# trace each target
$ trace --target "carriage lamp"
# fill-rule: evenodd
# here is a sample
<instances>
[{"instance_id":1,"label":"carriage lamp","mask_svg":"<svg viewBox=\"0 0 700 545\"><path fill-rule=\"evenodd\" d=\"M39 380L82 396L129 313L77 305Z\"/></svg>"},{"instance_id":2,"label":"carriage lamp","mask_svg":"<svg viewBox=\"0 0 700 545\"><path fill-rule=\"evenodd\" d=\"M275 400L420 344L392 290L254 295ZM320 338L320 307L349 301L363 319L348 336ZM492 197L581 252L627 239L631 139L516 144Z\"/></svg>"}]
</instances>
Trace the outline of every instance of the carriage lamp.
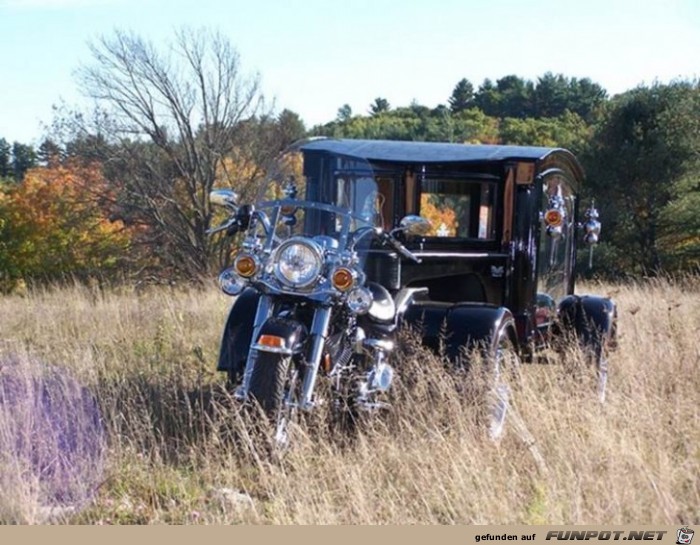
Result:
<instances>
[{"instance_id":1,"label":"carriage lamp","mask_svg":"<svg viewBox=\"0 0 700 545\"><path fill-rule=\"evenodd\" d=\"M588 268L592 270L593 262L593 248L599 241L599 237L601 229L601 224L599 220L599 214L593 201L590 206L586 211L585 215L586 221L583 226L585 232L584 237L584 241L589 247L589 259Z\"/></svg>"},{"instance_id":2,"label":"carriage lamp","mask_svg":"<svg viewBox=\"0 0 700 545\"><path fill-rule=\"evenodd\" d=\"M601 224L598 220L599 214L593 203L587 210L585 214L586 220L584 227L585 233L584 238L584 242L590 245L594 245L598 243L601 228Z\"/></svg>"},{"instance_id":3,"label":"carriage lamp","mask_svg":"<svg viewBox=\"0 0 700 545\"><path fill-rule=\"evenodd\" d=\"M560 210L554 209L549 209L545 214L545 222L548 226L557 227L561 226L563 223L563 216Z\"/></svg>"},{"instance_id":4,"label":"carriage lamp","mask_svg":"<svg viewBox=\"0 0 700 545\"><path fill-rule=\"evenodd\" d=\"M564 201L560 196L556 195L549 199L549 208L544 215L544 222L546 226L546 232L549 237L555 239L561 238L563 233L564 219L565 214L564 209Z\"/></svg>"},{"instance_id":5,"label":"carriage lamp","mask_svg":"<svg viewBox=\"0 0 700 545\"><path fill-rule=\"evenodd\" d=\"M546 231L547 235L551 238L554 239L558 239L562 237L563 231L562 227L560 226L547 226Z\"/></svg>"}]
</instances>

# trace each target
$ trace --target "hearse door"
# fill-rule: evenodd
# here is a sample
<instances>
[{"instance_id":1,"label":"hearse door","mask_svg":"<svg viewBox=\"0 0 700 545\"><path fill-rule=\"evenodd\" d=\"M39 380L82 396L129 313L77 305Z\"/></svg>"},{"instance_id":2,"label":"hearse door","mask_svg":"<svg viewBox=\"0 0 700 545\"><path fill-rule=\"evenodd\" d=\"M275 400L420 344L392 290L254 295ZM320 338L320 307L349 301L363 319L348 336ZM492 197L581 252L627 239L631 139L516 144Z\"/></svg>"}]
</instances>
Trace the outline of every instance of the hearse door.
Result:
<instances>
[{"instance_id":1,"label":"hearse door","mask_svg":"<svg viewBox=\"0 0 700 545\"><path fill-rule=\"evenodd\" d=\"M537 258L537 285L535 307L535 325L540 332L546 331L555 319L558 302L571 292L573 284L573 259L575 231L575 196L570 182L560 170L545 172L542 176L542 188L539 243Z\"/></svg>"}]
</instances>

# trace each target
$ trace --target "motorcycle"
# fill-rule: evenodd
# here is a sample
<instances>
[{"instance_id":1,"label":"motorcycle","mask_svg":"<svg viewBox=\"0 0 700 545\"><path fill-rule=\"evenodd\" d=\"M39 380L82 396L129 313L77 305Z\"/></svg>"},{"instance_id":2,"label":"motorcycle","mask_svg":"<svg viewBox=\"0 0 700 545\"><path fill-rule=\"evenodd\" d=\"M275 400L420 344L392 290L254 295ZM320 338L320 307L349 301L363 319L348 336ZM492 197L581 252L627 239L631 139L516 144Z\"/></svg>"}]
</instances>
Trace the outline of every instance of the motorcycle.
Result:
<instances>
[{"instance_id":1,"label":"motorcycle","mask_svg":"<svg viewBox=\"0 0 700 545\"><path fill-rule=\"evenodd\" d=\"M269 420L276 445L288 444L291 424L296 415L326 404L333 410L356 414L376 411L387 406L386 396L391 387L394 371L390 362L401 314L425 288L404 288L392 294L381 283L370 281L365 270L368 255L380 253L399 260L421 261L401 243L400 238L423 235L431 228L428 221L416 215L405 216L395 229L385 229L393 220L387 219L377 174L366 160L339 156L308 161L301 142L285 151L268 171L254 204L241 204L235 191L224 189L211 191L210 202L225 209L229 217L210 232L242 237L231 266L219 274L219 284L223 292L235 298L223 333L218 369L227 373L237 400L257 404ZM329 387L319 387L319 381L325 381Z\"/></svg>"}]
</instances>

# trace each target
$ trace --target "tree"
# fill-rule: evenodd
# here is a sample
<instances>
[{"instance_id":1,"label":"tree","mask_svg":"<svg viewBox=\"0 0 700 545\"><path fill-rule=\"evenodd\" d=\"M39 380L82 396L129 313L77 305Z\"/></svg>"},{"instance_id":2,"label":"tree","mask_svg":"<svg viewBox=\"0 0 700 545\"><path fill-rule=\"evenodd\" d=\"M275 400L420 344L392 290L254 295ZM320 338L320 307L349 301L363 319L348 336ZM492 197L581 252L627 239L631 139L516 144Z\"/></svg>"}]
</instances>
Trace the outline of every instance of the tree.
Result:
<instances>
[{"instance_id":1,"label":"tree","mask_svg":"<svg viewBox=\"0 0 700 545\"><path fill-rule=\"evenodd\" d=\"M0 138L0 179L9 177L11 173L11 146L4 138Z\"/></svg>"},{"instance_id":2,"label":"tree","mask_svg":"<svg viewBox=\"0 0 700 545\"><path fill-rule=\"evenodd\" d=\"M338 109L336 119L337 121L344 122L348 121L352 116L352 109L350 105L346 103Z\"/></svg>"},{"instance_id":3,"label":"tree","mask_svg":"<svg viewBox=\"0 0 700 545\"><path fill-rule=\"evenodd\" d=\"M36 154L32 146L14 142L12 148L12 167L13 175L16 181L22 181L27 170L35 166L36 166Z\"/></svg>"},{"instance_id":4,"label":"tree","mask_svg":"<svg viewBox=\"0 0 700 545\"><path fill-rule=\"evenodd\" d=\"M130 243L130 234L121 222L110 220L109 202L104 201L109 189L98 165L87 166L70 163L46 167L39 167L28 170L22 183L7 185L0 189L0 291L11 290L18 280L60 280L67 276L83 278L94 275L104 277L116 271L127 253Z\"/></svg>"},{"instance_id":5,"label":"tree","mask_svg":"<svg viewBox=\"0 0 700 545\"><path fill-rule=\"evenodd\" d=\"M297 113L287 109L285 109L277 116L277 128L280 139L280 143L278 147L282 148L304 137L306 133L306 128L303 122Z\"/></svg>"},{"instance_id":6,"label":"tree","mask_svg":"<svg viewBox=\"0 0 700 545\"><path fill-rule=\"evenodd\" d=\"M496 91L499 96L498 104L499 110L496 115L502 118L508 117L525 118L532 115L532 104L533 84L515 75L508 75L496 81Z\"/></svg>"},{"instance_id":7,"label":"tree","mask_svg":"<svg viewBox=\"0 0 700 545\"><path fill-rule=\"evenodd\" d=\"M132 33L116 32L91 44L92 63L80 68L79 79L83 92L96 100L104 114L100 126L85 132L93 138L104 138L109 145L102 149L111 167L110 177L122 196L125 212L131 219L149 225L153 245L174 269L192 277L208 273L213 245L206 233L213 216L207 195L221 179L225 161L235 150L256 148L255 118L262 113L263 102L257 77L246 76L242 71L239 55L229 41L217 32L185 30L178 31L170 47L160 48Z\"/></svg>"},{"instance_id":8,"label":"tree","mask_svg":"<svg viewBox=\"0 0 700 545\"><path fill-rule=\"evenodd\" d=\"M61 162L63 151L60 146L51 139L47 137L38 148L37 155L38 162L43 166L54 166Z\"/></svg>"},{"instance_id":9,"label":"tree","mask_svg":"<svg viewBox=\"0 0 700 545\"><path fill-rule=\"evenodd\" d=\"M589 185L598 198L604 229L604 239L614 260L605 264L614 272L654 274L666 269L700 265L700 234L696 217L700 216L697 172L700 165L700 87L697 82L677 82L672 84L638 88L623 94L612 101L606 117L598 127L592 141L591 153L586 157Z\"/></svg>"},{"instance_id":10,"label":"tree","mask_svg":"<svg viewBox=\"0 0 700 545\"><path fill-rule=\"evenodd\" d=\"M506 118L501 121L500 132L501 143L505 144L553 147L564 147L575 153L579 153L585 150L591 136L591 130L582 118L574 113L567 111L562 115L555 118Z\"/></svg>"},{"instance_id":11,"label":"tree","mask_svg":"<svg viewBox=\"0 0 700 545\"><path fill-rule=\"evenodd\" d=\"M487 115L490 116L499 117L500 109L500 94L490 79L486 78L480 86L474 97L474 105Z\"/></svg>"},{"instance_id":12,"label":"tree","mask_svg":"<svg viewBox=\"0 0 700 545\"><path fill-rule=\"evenodd\" d=\"M458 82L453 90L452 94L448 100L452 113L458 113L471 107L473 103L474 89L470 81L464 78Z\"/></svg>"},{"instance_id":13,"label":"tree","mask_svg":"<svg viewBox=\"0 0 700 545\"><path fill-rule=\"evenodd\" d=\"M587 121L591 122L595 121L595 117L604 103L607 97L607 92L598 84L593 82L588 78L577 79L573 78L570 83L571 88L568 109L577 114Z\"/></svg>"},{"instance_id":14,"label":"tree","mask_svg":"<svg viewBox=\"0 0 700 545\"><path fill-rule=\"evenodd\" d=\"M390 105L387 99L381 97L377 97L374 102L370 106L370 113L373 115L377 115L388 112L390 109Z\"/></svg>"}]
</instances>

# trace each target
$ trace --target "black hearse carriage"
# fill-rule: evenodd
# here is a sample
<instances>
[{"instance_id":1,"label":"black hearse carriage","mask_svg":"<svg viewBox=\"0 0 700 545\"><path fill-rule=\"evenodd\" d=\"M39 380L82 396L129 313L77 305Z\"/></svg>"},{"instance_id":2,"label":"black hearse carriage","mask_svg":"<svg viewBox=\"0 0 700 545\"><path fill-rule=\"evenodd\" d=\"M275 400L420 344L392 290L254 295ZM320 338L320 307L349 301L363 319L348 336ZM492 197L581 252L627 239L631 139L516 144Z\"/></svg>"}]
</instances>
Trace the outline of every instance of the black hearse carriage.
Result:
<instances>
[{"instance_id":1,"label":"black hearse carriage","mask_svg":"<svg viewBox=\"0 0 700 545\"><path fill-rule=\"evenodd\" d=\"M397 326L415 325L426 345L436 347L443 341L447 356L454 359L479 342L496 354L506 343L527 357L556 335L575 332L596 363L602 397L607 373L605 349L615 332L615 305L608 298L574 295L574 271L577 241L596 244L600 228L595 209L589 208L580 224L578 192L584 176L580 164L569 151L555 148L336 139L312 139L293 148L304 159L299 181L285 180L282 199L242 208L231 191L215 191L211 201L229 207L232 217L221 229L249 232L232 268L221 274L222 289L238 298L231 311L223 339L219 369L228 372L241 399L256 398L271 415L295 409L313 407L315 380L324 373L338 380L346 369L359 390L349 395L362 406L373 407L379 403L373 394L387 390L394 370L388 364ZM371 216L366 216L367 202L371 202Z\"/></svg>"}]
</instances>

